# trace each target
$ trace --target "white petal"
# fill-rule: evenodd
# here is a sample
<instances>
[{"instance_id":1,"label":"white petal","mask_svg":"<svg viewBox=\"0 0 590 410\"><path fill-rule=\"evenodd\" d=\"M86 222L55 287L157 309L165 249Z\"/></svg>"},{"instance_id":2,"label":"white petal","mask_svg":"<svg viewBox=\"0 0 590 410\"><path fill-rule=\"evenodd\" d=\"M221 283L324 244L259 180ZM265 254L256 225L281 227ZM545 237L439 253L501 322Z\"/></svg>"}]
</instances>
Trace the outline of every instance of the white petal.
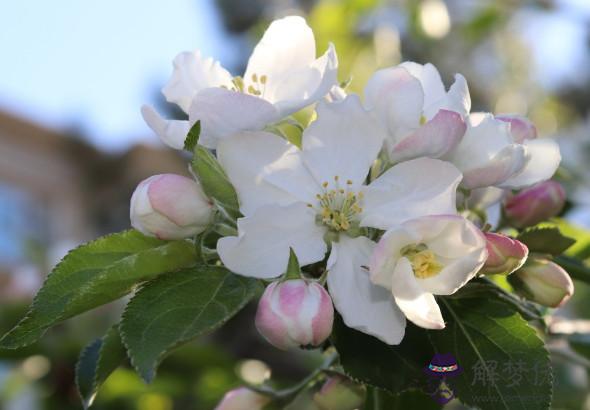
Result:
<instances>
[{"instance_id":1,"label":"white petal","mask_svg":"<svg viewBox=\"0 0 590 410\"><path fill-rule=\"evenodd\" d=\"M296 111L301 107L297 108L293 106L297 100L301 105L301 99L307 99L319 87L324 74L334 80L324 91L324 96L336 82L335 70L337 63L333 49L329 50L325 55L316 61L315 40L311 29L302 17L296 16L289 16L272 22L252 52L244 78L244 86L246 90L251 86L261 91L262 97L274 103L282 101L285 106L281 108L286 112L290 108ZM263 76L267 77L265 84L261 84L259 79Z\"/></svg>"},{"instance_id":2,"label":"white petal","mask_svg":"<svg viewBox=\"0 0 590 410\"><path fill-rule=\"evenodd\" d=\"M342 101L329 103L323 102L318 105L317 112L318 118L305 131L303 135L303 160L318 183L333 181L334 176L339 176L342 181L351 180L356 187L362 184L366 177L370 167L377 156L382 146L384 138L384 133L371 116L362 106L357 95L350 94Z\"/></svg>"},{"instance_id":3,"label":"white petal","mask_svg":"<svg viewBox=\"0 0 590 410\"><path fill-rule=\"evenodd\" d=\"M466 126L462 116L453 111L441 110L430 121L418 128L415 132L400 140L393 148L389 155L390 159L395 162L421 157L439 158L455 148L459 143L465 132Z\"/></svg>"},{"instance_id":4,"label":"white petal","mask_svg":"<svg viewBox=\"0 0 590 410\"><path fill-rule=\"evenodd\" d=\"M423 290L415 278L410 262L404 257L399 260L392 277L392 290L396 303L407 318L418 326L429 329L443 329L445 325L440 309L433 295Z\"/></svg>"},{"instance_id":5,"label":"white petal","mask_svg":"<svg viewBox=\"0 0 590 410\"><path fill-rule=\"evenodd\" d=\"M401 139L417 129L420 125L424 102L424 93L419 80L410 74L405 67L394 67L376 71L368 81L364 92L367 109L374 111L377 117L389 133L388 143L392 146L398 143Z\"/></svg>"},{"instance_id":6,"label":"white petal","mask_svg":"<svg viewBox=\"0 0 590 410\"><path fill-rule=\"evenodd\" d=\"M226 138L240 131L257 131L262 129L267 125L279 119L278 113L273 105L263 99L250 95L221 88L208 88L196 93L189 111L189 115L191 122L201 121L201 135L198 143L208 148L216 148L218 139Z\"/></svg>"},{"instance_id":7,"label":"white petal","mask_svg":"<svg viewBox=\"0 0 590 410\"><path fill-rule=\"evenodd\" d=\"M469 114L471 107L471 102L470 95L467 83L464 77L460 74L455 74L455 81L443 99L435 102L429 106L425 106L424 115L429 119L433 118L439 110L444 109L457 112L464 117Z\"/></svg>"},{"instance_id":8,"label":"white petal","mask_svg":"<svg viewBox=\"0 0 590 410\"><path fill-rule=\"evenodd\" d=\"M273 93L264 93L263 97L272 102L280 113L281 117L287 116L319 100L328 94L332 88L337 86L337 74L338 62L334 46L330 44L328 49L325 54L313 62L308 66L285 74L282 79L278 80Z\"/></svg>"},{"instance_id":9,"label":"white petal","mask_svg":"<svg viewBox=\"0 0 590 410\"><path fill-rule=\"evenodd\" d=\"M512 144L503 149L489 161L476 168L462 170L464 176L462 185L466 188L470 189L497 185L502 187L502 183L520 171L526 163L526 151L522 145Z\"/></svg>"},{"instance_id":10,"label":"white petal","mask_svg":"<svg viewBox=\"0 0 590 410\"><path fill-rule=\"evenodd\" d=\"M369 273L362 267L368 265L369 259L375 244L365 237L350 238L346 236L341 236L339 241L332 244L332 252L328 261L328 287L335 306L347 326L376 337L386 343L392 345L399 344L403 338L405 331L405 318L393 300L391 293L385 289L372 283L369 278Z\"/></svg>"},{"instance_id":11,"label":"white petal","mask_svg":"<svg viewBox=\"0 0 590 410\"><path fill-rule=\"evenodd\" d=\"M238 236L225 237L218 240L217 249L220 259L226 267L235 273L250 277L261 278L272 278L277 277L286 271L290 247L294 250L301 266L323 260L327 248L323 239L324 229L315 224L315 213L303 203L296 203L285 207L271 205L260 208L251 216L238 219Z\"/></svg>"},{"instance_id":12,"label":"white petal","mask_svg":"<svg viewBox=\"0 0 590 410\"><path fill-rule=\"evenodd\" d=\"M189 130L190 130L190 125L189 121L177 120L165 120L152 106L144 105L141 108L141 113L145 122L158 136L165 144L175 149L183 149L185 140Z\"/></svg>"},{"instance_id":13,"label":"white petal","mask_svg":"<svg viewBox=\"0 0 590 410\"><path fill-rule=\"evenodd\" d=\"M513 143L508 123L496 119L490 114L480 115L476 114L468 117L468 125L467 130L460 144L449 154L444 157L458 167L464 174L463 186L470 189L500 184L521 170L525 163L525 150L521 145Z\"/></svg>"},{"instance_id":14,"label":"white petal","mask_svg":"<svg viewBox=\"0 0 590 410\"><path fill-rule=\"evenodd\" d=\"M410 219L425 215L454 214L456 210L456 189L461 180L461 174L458 169L448 162L427 158L420 158L396 165L387 171L373 182L366 188L361 225L382 229L386 229Z\"/></svg>"},{"instance_id":15,"label":"white petal","mask_svg":"<svg viewBox=\"0 0 590 410\"><path fill-rule=\"evenodd\" d=\"M311 176L302 163L299 149L280 137L271 133L259 131L260 132L243 132L220 141L217 150L217 158L236 190L240 201L240 211L247 216L253 214L259 207L272 204L285 205L301 201L315 204L315 195L320 191L320 187Z\"/></svg>"},{"instance_id":16,"label":"white petal","mask_svg":"<svg viewBox=\"0 0 590 410\"><path fill-rule=\"evenodd\" d=\"M527 150L528 161L521 172L510 178L500 185L501 187L515 189L522 188L550 179L558 168L561 160L561 156L559 146L554 140L542 138L541 139L525 140L523 144Z\"/></svg>"},{"instance_id":17,"label":"white petal","mask_svg":"<svg viewBox=\"0 0 590 410\"><path fill-rule=\"evenodd\" d=\"M224 86L229 88L233 87L231 74L220 65L220 63L212 58L203 58L199 50L194 52L183 52L177 55L173 62L173 73L170 79L161 91L168 101L179 105L184 111L188 113L193 98L198 91L207 88Z\"/></svg>"},{"instance_id":18,"label":"white petal","mask_svg":"<svg viewBox=\"0 0 590 410\"><path fill-rule=\"evenodd\" d=\"M424 279L416 279L422 289L427 292L439 295L449 295L454 293L468 281L473 278L485 262L487 257L486 242L485 238L479 229L471 222L460 216L454 215L439 215L420 218L404 223L404 228L415 231L420 238L420 242L426 244L430 250L434 252L444 267L437 275Z\"/></svg>"},{"instance_id":19,"label":"white petal","mask_svg":"<svg viewBox=\"0 0 590 410\"><path fill-rule=\"evenodd\" d=\"M386 231L375 247L371 256L369 266L370 278L373 283L390 290L392 286L391 280L391 276L397 262L402 257L401 250L406 246L421 243L421 239L420 234L412 229L406 228L405 223L394 227Z\"/></svg>"},{"instance_id":20,"label":"white petal","mask_svg":"<svg viewBox=\"0 0 590 410\"><path fill-rule=\"evenodd\" d=\"M418 64L414 62L403 62L400 66L408 70L411 74L413 76L419 80L422 86L424 93L424 103L423 107L430 107L436 102L445 99L446 91L440 75L435 66L429 63L424 65Z\"/></svg>"}]
</instances>

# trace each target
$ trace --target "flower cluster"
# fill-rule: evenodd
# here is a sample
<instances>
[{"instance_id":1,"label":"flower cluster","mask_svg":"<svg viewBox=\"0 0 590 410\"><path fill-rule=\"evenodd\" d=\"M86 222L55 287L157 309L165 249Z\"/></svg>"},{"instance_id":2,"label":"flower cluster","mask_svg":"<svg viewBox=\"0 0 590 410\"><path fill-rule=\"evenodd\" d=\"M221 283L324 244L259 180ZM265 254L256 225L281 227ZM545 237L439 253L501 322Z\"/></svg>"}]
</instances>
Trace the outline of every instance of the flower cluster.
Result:
<instances>
[{"instance_id":1,"label":"flower cluster","mask_svg":"<svg viewBox=\"0 0 590 410\"><path fill-rule=\"evenodd\" d=\"M217 62L198 53L180 53L174 61L173 75L162 91L167 100L178 105L189 116L187 121L163 119L151 106L141 108L146 122L170 147L181 149L193 124L200 122L199 144L212 152L238 196L240 216L234 222L222 205L207 198L198 182L177 175L159 175L140 183L131 202L131 224L141 232L164 239L193 238L222 220L226 230L217 230L215 257L233 273L270 282L260 301L255 325L268 341L279 348L322 344L330 334L335 308L345 324L393 346L403 340L407 320L427 329L444 329L445 321L436 297L453 294L479 274L516 274L531 301L558 307L574 291L566 272L545 261L525 262L529 253L525 245L501 232L489 231L501 222L487 217L488 210L503 207L502 227L524 228L554 216L562 209L566 197L559 183L550 180L562 159L555 141L538 137L533 123L521 116L472 112L467 80L458 73L448 90L434 65L409 62L375 72L365 86L363 96L346 93L337 82L338 61L333 44L317 59L314 35L303 18L290 16L272 23L250 57L244 77L234 77ZM310 105L316 108L312 123L296 124L301 138L287 138L273 126L285 120L296 123L291 115ZM294 253L297 269L287 269ZM219 408L235 408L226 403Z\"/></svg>"}]
</instances>

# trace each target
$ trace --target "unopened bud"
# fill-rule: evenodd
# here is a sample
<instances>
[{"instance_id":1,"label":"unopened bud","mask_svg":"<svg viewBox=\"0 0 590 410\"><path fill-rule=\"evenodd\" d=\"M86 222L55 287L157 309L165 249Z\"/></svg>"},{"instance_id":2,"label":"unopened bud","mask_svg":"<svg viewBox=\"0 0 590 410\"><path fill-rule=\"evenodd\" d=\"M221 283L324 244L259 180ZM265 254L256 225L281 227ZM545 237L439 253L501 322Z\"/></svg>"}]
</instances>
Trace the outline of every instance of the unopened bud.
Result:
<instances>
[{"instance_id":1,"label":"unopened bud","mask_svg":"<svg viewBox=\"0 0 590 410\"><path fill-rule=\"evenodd\" d=\"M507 275L519 269L525 262L528 256L528 249L524 244L517 240L511 238L502 234L486 232L484 234L486 238L486 244L488 256L484 265L480 272L484 274L502 274Z\"/></svg>"},{"instance_id":2,"label":"unopened bud","mask_svg":"<svg viewBox=\"0 0 590 410\"><path fill-rule=\"evenodd\" d=\"M240 387L226 393L220 403L215 408L215 410L260 410L271 401L270 398L245 387Z\"/></svg>"},{"instance_id":3,"label":"unopened bud","mask_svg":"<svg viewBox=\"0 0 590 410\"><path fill-rule=\"evenodd\" d=\"M565 203L565 192L562 186L556 181L546 181L521 191L518 194L508 197L504 205L505 214L512 224L519 228L536 225L536 224L559 214Z\"/></svg>"},{"instance_id":4,"label":"unopened bud","mask_svg":"<svg viewBox=\"0 0 590 410\"><path fill-rule=\"evenodd\" d=\"M153 236L163 239L183 239L200 233L210 224L213 213L212 206L199 184L192 179L183 176L172 174L154 175L141 182L137 187L132 196L130 210L131 225L138 230L146 235Z\"/></svg>"},{"instance_id":5,"label":"unopened bud","mask_svg":"<svg viewBox=\"0 0 590 410\"><path fill-rule=\"evenodd\" d=\"M364 387L343 376L332 376L325 382L320 391L315 394L313 399L315 404L322 410L353 410L361 407L364 401L365 395L365 391Z\"/></svg>"},{"instance_id":6,"label":"unopened bud","mask_svg":"<svg viewBox=\"0 0 590 410\"><path fill-rule=\"evenodd\" d=\"M284 349L299 346L317 346L324 342L330 334L332 329L334 312L331 298L323 286L317 283L299 279L274 282L267 287L259 303L255 321L257 329L266 340L277 348Z\"/></svg>"},{"instance_id":7,"label":"unopened bud","mask_svg":"<svg viewBox=\"0 0 590 410\"><path fill-rule=\"evenodd\" d=\"M574 286L570 277L566 271L558 265L548 260L542 259L536 259L526 263L524 267L519 270L513 275L509 276L509 280L516 290L525 297L540 304L550 307L559 307L566 303L569 298L574 294Z\"/></svg>"}]
</instances>

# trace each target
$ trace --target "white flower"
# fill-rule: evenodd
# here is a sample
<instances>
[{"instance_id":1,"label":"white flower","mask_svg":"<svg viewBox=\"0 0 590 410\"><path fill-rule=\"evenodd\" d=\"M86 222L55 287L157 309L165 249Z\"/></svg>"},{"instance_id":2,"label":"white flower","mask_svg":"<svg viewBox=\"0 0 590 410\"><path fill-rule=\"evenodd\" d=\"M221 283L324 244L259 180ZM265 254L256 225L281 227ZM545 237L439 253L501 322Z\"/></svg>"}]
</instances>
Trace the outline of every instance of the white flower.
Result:
<instances>
[{"instance_id":1,"label":"white flower","mask_svg":"<svg viewBox=\"0 0 590 410\"><path fill-rule=\"evenodd\" d=\"M436 68L431 64L421 65L411 62L407 62L398 66L379 70L370 78L365 88L366 105L377 117L387 130L386 149L391 160L397 162L424 156L435 158L439 158L455 147L460 141L466 130L464 118L469 112L471 104L468 87L464 77L459 74L455 75L455 82L447 92Z\"/></svg>"},{"instance_id":2,"label":"white flower","mask_svg":"<svg viewBox=\"0 0 590 410\"><path fill-rule=\"evenodd\" d=\"M547 139L536 139L536 132L524 132L524 119L516 117L495 117L488 113L475 113L470 115L467 120L467 131L458 146L442 158L451 162L459 168L464 176L462 186L469 189L493 186L504 188L519 188L527 186L549 179L558 167L561 158L558 146L554 141Z\"/></svg>"},{"instance_id":3,"label":"white flower","mask_svg":"<svg viewBox=\"0 0 590 410\"><path fill-rule=\"evenodd\" d=\"M240 210L245 216L238 220L238 236L220 238L217 245L219 256L226 267L239 274L260 278L275 278L285 271L289 255L289 248L293 248L302 266L323 260L327 250L325 235L332 238L332 248L328 263L328 284L333 301L347 325L374 335L391 344L398 343L403 338L405 324L404 317L386 290L371 284L367 271L361 267L367 265L374 242L360 235L361 227L371 227L385 230L404 221L423 215L455 213L455 194L462 175L453 165L439 160L423 158L397 164L366 186L365 182L370 167L380 151L385 137L382 130L364 109L356 95L349 95L342 102L320 103L317 110L318 119L307 128L302 137L302 150L273 134L262 132L242 133L219 143L217 156L236 189L240 200Z\"/></svg>"},{"instance_id":4,"label":"white flower","mask_svg":"<svg viewBox=\"0 0 590 410\"><path fill-rule=\"evenodd\" d=\"M313 32L302 17L291 16L273 21L251 55L242 83L236 80L219 63L211 58L203 58L199 52L184 52L175 57L172 77L162 91L168 101L176 104L188 114L189 121L165 120L150 106L142 106L142 114L146 122L165 143L174 148L181 149L189 129L197 120L201 120L201 136L199 142L209 148L215 148L218 139L227 137L239 131L250 130L259 130L323 98L337 82L337 55L331 43L326 53L317 59Z\"/></svg>"},{"instance_id":5,"label":"white flower","mask_svg":"<svg viewBox=\"0 0 590 410\"><path fill-rule=\"evenodd\" d=\"M433 295L451 295L476 275L487 259L486 240L484 236L475 225L462 217L454 215L440 215L418 218L404 223L387 231L377 245L372 255L369 269L372 282L391 292L395 301L406 317L417 325L428 329L443 329L445 325L440 309Z\"/></svg>"}]
</instances>

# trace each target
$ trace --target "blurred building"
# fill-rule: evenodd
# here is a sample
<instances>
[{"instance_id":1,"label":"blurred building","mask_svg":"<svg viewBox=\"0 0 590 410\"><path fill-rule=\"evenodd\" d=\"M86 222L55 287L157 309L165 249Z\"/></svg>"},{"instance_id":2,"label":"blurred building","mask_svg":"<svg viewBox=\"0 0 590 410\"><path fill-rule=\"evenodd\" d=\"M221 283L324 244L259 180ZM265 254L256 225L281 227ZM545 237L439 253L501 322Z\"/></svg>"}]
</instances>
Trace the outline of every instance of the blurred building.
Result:
<instances>
[{"instance_id":1,"label":"blurred building","mask_svg":"<svg viewBox=\"0 0 590 410\"><path fill-rule=\"evenodd\" d=\"M27 295L34 291L53 264L71 248L78 244L104 234L129 228L128 202L134 188L140 180L154 174L168 172L188 174L184 164L175 151L139 145L133 147L126 152L117 154L102 152L84 142L80 138L50 130L9 114L0 112L0 297L18 297Z\"/></svg>"}]
</instances>

